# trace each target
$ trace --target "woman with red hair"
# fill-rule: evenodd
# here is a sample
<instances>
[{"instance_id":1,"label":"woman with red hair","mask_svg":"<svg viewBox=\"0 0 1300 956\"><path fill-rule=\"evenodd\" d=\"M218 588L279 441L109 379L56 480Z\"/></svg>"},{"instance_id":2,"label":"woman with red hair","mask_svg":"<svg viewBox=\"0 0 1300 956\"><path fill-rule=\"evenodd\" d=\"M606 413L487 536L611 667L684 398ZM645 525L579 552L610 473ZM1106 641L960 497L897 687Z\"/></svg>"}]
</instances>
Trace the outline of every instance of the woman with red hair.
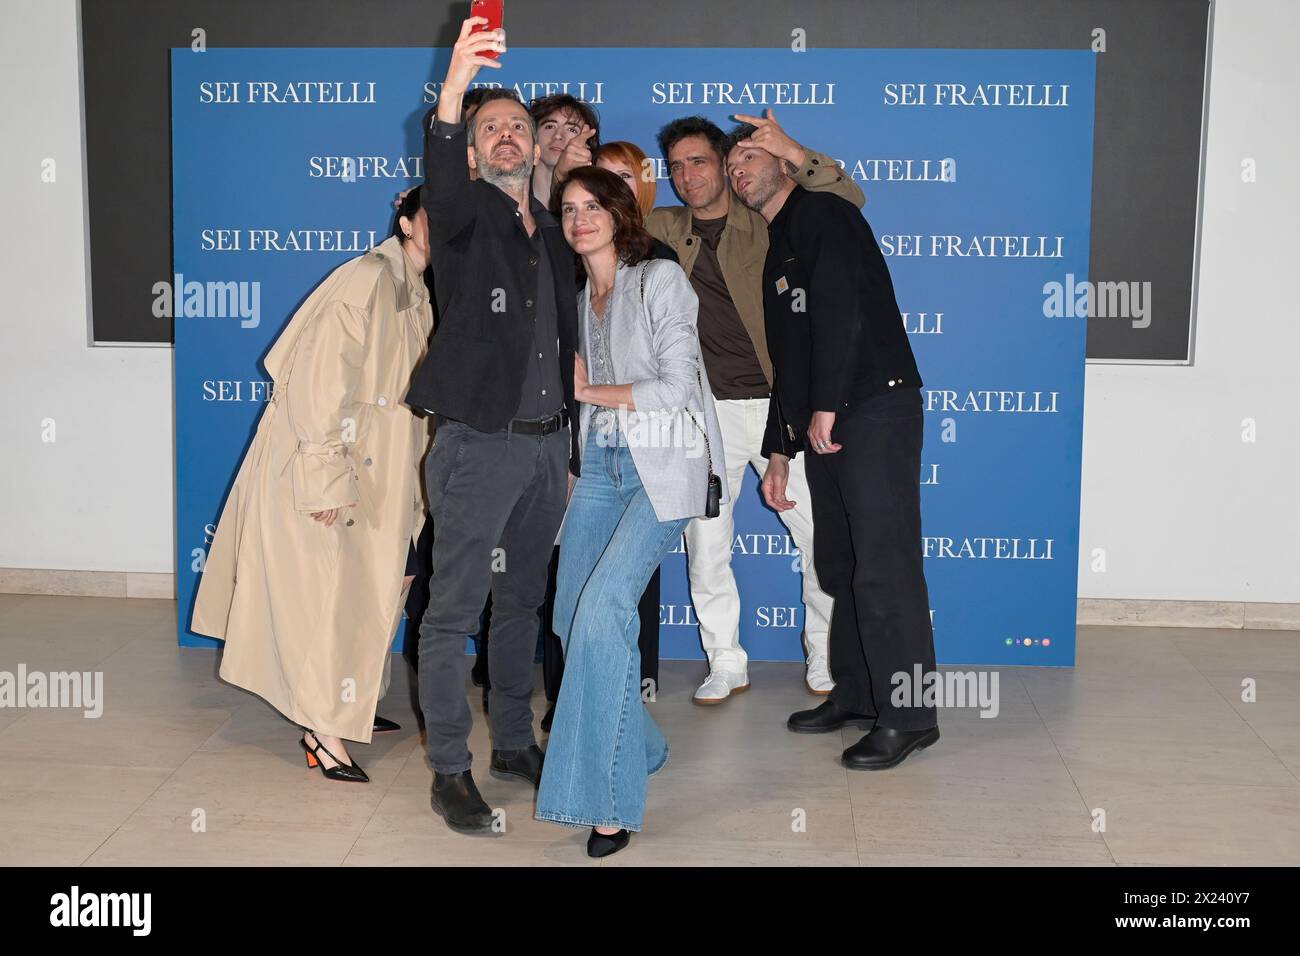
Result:
<instances>
[{"instance_id":1,"label":"woman with red hair","mask_svg":"<svg viewBox=\"0 0 1300 956\"><path fill-rule=\"evenodd\" d=\"M643 218L655 207L657 178L651 162L643 151L636 144L626 141L615 141L601 146L595 156L595 165L610 170L624 180L632 191Z\"/></svg>"}]
</instances>

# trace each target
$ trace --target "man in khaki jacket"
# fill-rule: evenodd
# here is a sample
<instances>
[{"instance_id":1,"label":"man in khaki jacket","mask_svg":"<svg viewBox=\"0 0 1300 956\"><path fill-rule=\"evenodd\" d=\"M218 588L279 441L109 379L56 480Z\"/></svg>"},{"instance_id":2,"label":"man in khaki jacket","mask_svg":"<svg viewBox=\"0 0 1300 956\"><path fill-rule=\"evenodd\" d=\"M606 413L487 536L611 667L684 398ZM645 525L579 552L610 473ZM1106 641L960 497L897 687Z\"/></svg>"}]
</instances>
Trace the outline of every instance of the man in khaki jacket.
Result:
<instances>
[{"instance_id":1,"label":"man in khaki jacket","mask_svg":"<svg viewBox=\"0 0 1300 956\"><path fill-rule=\"evenodd\" d=\"M718 704L749 687L746 653L739 643L740 601L731 561L734 528L733 510L748 464L761 475L767 463L760 453L774 377L766 342L761 281L768 244L766 221L736 198L729 185L724 164L729 145L720 127L702 116L674 120L659 131L658 141L682 206L655 208L646 220L649 231L675 251L699 298L698 327L707 374L716 402L728 473L729 499L716 519L694 519L685 531L691 592L711 672L693 697L697 704ZM805 616L806 685L812 694L827 695L833 687L826 660L832 601L818 583L813 564L813 527L809 495L801 461L791 461L788 495L800 505L780 514L801 554ZM861 207L866 200L861 190L831 157L805 149L782 130L770 109L767 117L736 116L757 127L751 142L781 159L787 175L805 189L831 191Z\"/></svg>"}]
</instances>

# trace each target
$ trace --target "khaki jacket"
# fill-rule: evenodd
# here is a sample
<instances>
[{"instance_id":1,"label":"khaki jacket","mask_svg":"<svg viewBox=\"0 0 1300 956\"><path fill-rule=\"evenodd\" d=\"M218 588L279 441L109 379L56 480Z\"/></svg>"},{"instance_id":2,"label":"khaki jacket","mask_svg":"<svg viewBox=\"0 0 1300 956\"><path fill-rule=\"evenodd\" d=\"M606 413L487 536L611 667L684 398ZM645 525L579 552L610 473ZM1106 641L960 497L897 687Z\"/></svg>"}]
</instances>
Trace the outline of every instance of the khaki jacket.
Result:
<instances>
[{"instance_id":1,"label":"khaki jacket","mask_svg":"<svg viewBox=\"0 0 1300 956\"><path fill-rule=\"evenodd\" d=\"M768 246L767 223L759 213L744 205L733 192L730 197L727 221L720 239L718 251L719 264L732 299L751 339L770 389L775 379L766 341L762 289L762 277ZM691 231L692 214L688 206L654 208L647 218L646 225L650 233L673 249L689 278L703 240ZM828 191L852 202L860 208L866 203L864 193L846 172L828 155L809 151L806 162L791 176L799 185L811 191Z\"/></svg>"},{"instance_id":2,"label":"khaki jacket","mask_svg":"<svg viewBox=\"0 0 1300 956\"><path fill-rule=\"evenodd\" d=\"M223 508L198 590L190 628L196 632L225 640L220 678L263 697L292 721L325 734L368 743L392 637L400 620L400 593L408 547L422 527L423 509L418 478L428 442L426 423L401 402L413 371L424 356L433 320L426 286L395 238L340 266L311 294L274 343L264 362L275 386ZM330 528L309 513L339 507L345 509Z\"/></svg>"}]
</instances>

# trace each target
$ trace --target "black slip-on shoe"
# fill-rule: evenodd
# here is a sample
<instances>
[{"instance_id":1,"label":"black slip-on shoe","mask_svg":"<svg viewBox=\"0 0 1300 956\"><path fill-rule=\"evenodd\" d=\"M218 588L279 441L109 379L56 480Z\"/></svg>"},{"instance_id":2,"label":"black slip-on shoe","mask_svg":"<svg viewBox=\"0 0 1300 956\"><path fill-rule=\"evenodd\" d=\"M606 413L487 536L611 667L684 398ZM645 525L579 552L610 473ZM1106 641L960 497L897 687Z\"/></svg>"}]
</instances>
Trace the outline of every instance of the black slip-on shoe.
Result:
<instances>
[{"instance_id":1,"label":"black slip-on shoe","mask_svg":"<svg viewBox=\"0 0 1300 956\"><path fill-rule=\"evenodd\" d=\"M869 731L876 721L875 715L860 714L842 709L831 700L826 700L815 708L797 712L791 715L787 722L787 727L790 731L798 733L825 733L837 730L846 725L853 725Z\"/></svg>"},{"instance_id":2,"label":"black slip-on shoe","mask_svg":"<svg viewBox=\"0 0 1300 956\"><path fill-rule=\"evenodd\" d=\"M842 755L842 765L851 770L883 770L896 766L912 753L930 746L939 740L940 735L938 727L915 731L896 730L877 726L857 743L846 749Z\"/></svg>"}]
</instances>

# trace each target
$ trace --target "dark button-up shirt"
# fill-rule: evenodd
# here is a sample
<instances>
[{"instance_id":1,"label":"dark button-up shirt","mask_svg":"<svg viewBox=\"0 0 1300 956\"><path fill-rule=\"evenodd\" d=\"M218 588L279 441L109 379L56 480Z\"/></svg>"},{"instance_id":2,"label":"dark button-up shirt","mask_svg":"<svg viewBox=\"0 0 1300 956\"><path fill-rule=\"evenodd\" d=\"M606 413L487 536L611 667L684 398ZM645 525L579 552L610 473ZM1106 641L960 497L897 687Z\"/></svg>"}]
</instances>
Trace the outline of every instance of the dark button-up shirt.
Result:
<instances>
[{"instance_id":1,"label":"dark button-up shirt","mask_svg":"<svg viewBox=\"0 0 1300 956\"><path fill-rule=\"evenodd\" d=\"M535 274L532 283L533 297L525 301L525 309L533 314L533 339L516 418L534 420L549 417L559 412L564 404L563 384L560 372L556 298L548 251L539 224L531 239L534 251L528 261Z\"/></svg>"},{"instance_id":2,"label":"dark button-up shirt","mask_svg":"<svg viewBox=\"0 0 1300 956\"><path fill-rule=\"evenodd\" d=\"M555 367L560 385L537 383L536 398L549 398L558 391L558 401L532 417L545 417L564 407L574 420L578 407L573 398L572 373L577 340L577 314L572 253L554 216L531 195L529 208L537 227L533 237L524 229L518 202L485 180L470 180L467 164L467 133L464 123L446 124L435 120L426 129L423 203L429 218L430 249L439 319L426 359L416 373L406 397L407 403L487 432L504 430L519 413L529 369L543 379ZM579 466L576 430L571 430L570 469L577 475ZM537 330L538 310L549 313L554 302L554 324L543 314ZM554 360L544 361L549 348Z\"/></svg>"}]
</instances>

